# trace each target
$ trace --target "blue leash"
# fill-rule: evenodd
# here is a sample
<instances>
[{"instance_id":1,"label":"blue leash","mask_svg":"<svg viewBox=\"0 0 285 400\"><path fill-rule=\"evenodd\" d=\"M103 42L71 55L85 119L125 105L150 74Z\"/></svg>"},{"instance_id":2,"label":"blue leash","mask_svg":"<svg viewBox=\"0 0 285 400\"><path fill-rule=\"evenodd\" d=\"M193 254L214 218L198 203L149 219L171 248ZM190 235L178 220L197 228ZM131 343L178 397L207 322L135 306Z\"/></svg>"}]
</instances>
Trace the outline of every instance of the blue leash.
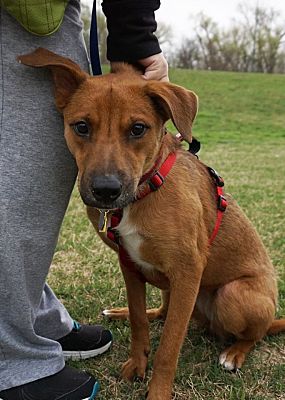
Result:
<instances>
[{"instance_id":1,"label":"blue leash","mask_svg":"<svg viewBox=\"0 0 285 400\"><path fill-rule=\"evenodd\" d=\"M103 73L102 72L99 53L98 38L97 26L96 9L96 0L94 0L93 5L91 21L90 38L90 53L91 63L93 74L94 75L100 75Z\"/></svg>"}]
</instances>

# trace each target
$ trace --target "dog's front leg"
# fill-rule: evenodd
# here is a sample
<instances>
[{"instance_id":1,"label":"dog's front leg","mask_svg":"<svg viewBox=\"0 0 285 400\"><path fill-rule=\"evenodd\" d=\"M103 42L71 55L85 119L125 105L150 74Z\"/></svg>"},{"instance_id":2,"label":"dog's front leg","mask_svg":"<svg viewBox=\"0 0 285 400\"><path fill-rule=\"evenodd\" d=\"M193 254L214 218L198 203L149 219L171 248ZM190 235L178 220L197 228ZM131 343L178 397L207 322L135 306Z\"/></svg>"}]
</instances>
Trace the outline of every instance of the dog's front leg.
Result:
<instances>
[{"instance_id":1,"label":"dog's front leg","mask_svg":"<svg viewBox=\"0 0 285 400\"><path fill-rule=\"evenodd\" d=\"M180 274L185 268L180 268L176 266L175 276L170 279L170 295L168 311L160 343L154 359L153 375L150 384L147 400L169 400L171 397L171 391L176 369L179 354L187 329L191 315L193 311L196 299L198 294L200 282L202 274L202 268L197 269L197 266L190 266L190 272L188 267L187 272Z\"/></svg>"},{"instance_id":2,"label":"dog's front leg","mask_svg":"<svg viewBox=\"0 0 285 400\"><path fill-rule=\"evenodd\" d=\"M143 378L144 376L150 350L149 329L148 319L146 313L146 295L145 280L139 271L134 267L127 267L121 261L120 264L126 285L129 310L129 317L131 328L131 349L129 359L123 364L122 371L122 378L130 380L135 376Z\"/></svg>"}]
</instances>

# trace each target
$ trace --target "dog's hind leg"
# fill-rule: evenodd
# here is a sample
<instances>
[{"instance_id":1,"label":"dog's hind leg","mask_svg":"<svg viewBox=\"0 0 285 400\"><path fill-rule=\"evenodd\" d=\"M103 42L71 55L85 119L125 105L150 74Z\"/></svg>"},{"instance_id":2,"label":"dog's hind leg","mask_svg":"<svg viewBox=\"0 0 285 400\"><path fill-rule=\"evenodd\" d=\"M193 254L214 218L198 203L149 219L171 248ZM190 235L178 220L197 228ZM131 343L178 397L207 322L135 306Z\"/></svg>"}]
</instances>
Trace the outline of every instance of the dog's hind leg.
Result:
<instances>
[{"instance_id":1,"label":"dog's hind leg","mask_svg":"<svg viewBox=\"0 0 285 400\"><path fill-rule=\"evenodd\" d=\"M245 279L236 280L227 284L218 290L213 303L212 314L212 329L215 333L223 335L225 332L234 336L237 340L234 344L227 348L221 353L219 361L227 370L235 370L241 367L245 359L246 355L256 343L262 339L267 333L274 319L275 309L275 298L274 291L266 290L265 282L245 278Z\"/></svg>"},{"instance_id":2,"label":"dog's hind leg","mask_svg":"<svg viewBox=\"0 0 285 400\"><path fill-rule=\"evenodd\" d=\"M162 301L160 307L147 310L147 314L149 321L152 321L157 319L161 319L165 320L166 318L169 304L170 294L169 290L162 290L161 293L161 297Z\"/></svg>"},{"instance_id":3,"label":"dog's hind leg","mask_svg":"<svg viewBox=\"0 0 285 400\"><path fill-rule=\"evenodd\" d=\"M162 290L162 301L161 306L157 308L147 309L146 312L148 320L151 321L158 319L165 319L167 313L169 301L169 291L167 290ZM112 320L125 320L129 319L129 308L127 307L123 307L121 308L117 308L107 309L102 312L103 315Z\"/></svg>"},{"instance_id":4,"label":"dog's hind leg","mask_svg":"<svg viewBox=\"0 0 285 400\"><path fill-rule=\"evenodd\" d=\"M274 320L267 333L269 335L274 335L283 332L285 332L285 319L282 319L278 320Z\"/></svg>"},{"instance_id":5,"label":"dog's hind leg","mask_svg":"<svg viewBox=\"0 0 285 400\"><path fill-rule=\"evenodd\" d=\"M125 320L129 319L129 308L127 307L116 307L118 308L106 309L103 312L102 310L102 315L106 317L111 320Z\"/></svg>"},{"instance_id":6,"label":"dog's hind leg","mask_svg":"<svg viewBox=\"0 0 285 400\"><path fill-rule=\"evenodd\" d=\"M235 371L238 369L240 369L244 362L246 357L246 354L249 353L252 348L255 344L257 340L238 340L238 341L224 350L220 355L219 359L219 363L226 369L230 371Z\"/></svg>"}]
</instances>

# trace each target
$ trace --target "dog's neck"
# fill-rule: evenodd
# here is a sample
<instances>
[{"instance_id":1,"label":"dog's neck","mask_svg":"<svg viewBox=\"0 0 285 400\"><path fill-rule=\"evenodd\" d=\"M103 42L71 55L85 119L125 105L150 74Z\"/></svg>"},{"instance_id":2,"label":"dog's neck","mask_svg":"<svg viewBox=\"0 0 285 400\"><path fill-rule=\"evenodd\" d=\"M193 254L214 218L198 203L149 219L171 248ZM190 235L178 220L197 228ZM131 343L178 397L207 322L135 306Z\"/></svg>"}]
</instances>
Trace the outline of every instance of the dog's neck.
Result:
<instances>
[{"instance_id":1,"label":"dog's neck","mask_svg":"<svg viewBox=\"0 0 285 400\"><path fill-rule=\"evenodd\" d=\"M153 163L153 166L144 173L140 180L135 196L135 200L138 200L144 197L152 191L156 191L164 182L164 178L168 173L171 169L175 161L176 157L176 152L181 146L180 142L171 134L167 132L164 136L159 150Z\"/></svg>"},{"instance_id":2,"label":"dog's neck","mask_svg":"<svg viewBox=\"0 0 285 400\"><path fill-rule=\"evenodd\" d=\"M166 130L162 140L159 150L155 156L152 163L152 166L146 170L140 180L140 184L147 180L152 174L155 170L159 169L161 165L170 153L175 153L180 147L181 149L181 144L179 140L177 140L175 136L170 133Z\"/></svg>"}]
</instances>

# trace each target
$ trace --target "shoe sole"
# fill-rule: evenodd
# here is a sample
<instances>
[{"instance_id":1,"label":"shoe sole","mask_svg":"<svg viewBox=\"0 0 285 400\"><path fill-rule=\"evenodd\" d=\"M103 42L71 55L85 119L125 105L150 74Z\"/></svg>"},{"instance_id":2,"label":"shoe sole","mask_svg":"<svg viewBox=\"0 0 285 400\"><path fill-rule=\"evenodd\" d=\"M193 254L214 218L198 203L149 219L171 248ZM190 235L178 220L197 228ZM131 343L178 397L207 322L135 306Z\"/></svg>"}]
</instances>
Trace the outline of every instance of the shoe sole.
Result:
<instances>
[{"instance_id":1,"label":"shoe sole","mask_svg":"<svg viewBox=\"0 0 285 400\"><path fill-rule=\"evenodd\" d=\"M93 390L91 396L90 396L87 398L81 399L84 400L94 400L99 390L100 386L99 382L96 382L93 388ZM3 400L1 397L0 400Z\"/></svg>"},{"instance_id":2,"label":"shoe sole","mask_svg":"<svg viewBox=\"0 0 285 400\"><path fill-rule=\"evenodd\" d=\"M104 346L97 349L90 350L86 351L63 351L63 353L65 360L82 360L95 357L99 355L104 353L111 347L112 341L111 341ZM87 399L82 399L85 400L89 400Z\"/></svg>"},{"instance_id":3,"label":"shoe sole","mask_svg":"<svg viewBox=\"0 0 285 400\"><path fill-rule=\"evenodd\" d=\"M96 395L98 390L97 389L95 393L92 393L91 397L89 397L81 400L91 400L95 399ZM1 398L0 398L0 400L5 400Z\"/></svg>"},{"instance_id":4,"label":"shoe sole","mask_svg":"<svg viewBox=\"0 0 285 400\"><path fill-rule=\"evenodd\" d=\"M99 390L100 386L99 382L96 382L93 388L93 390L91 396L87 398L83 399L84 400L94 400Z\"/></svg>"},{"instance_id":5,"label":"shoe sole","mask_svg":"<svg viewBox=\"0 0 285 400\"><path fill-rule=\"evenodd\" d=\"M100 385L98 381L94 383L93 389L91 394L88 398L80 399L83 400L94 400L100 388ZM0 400L5 400L1 398L0 398Z\"/></svg>"}]
</instances>

